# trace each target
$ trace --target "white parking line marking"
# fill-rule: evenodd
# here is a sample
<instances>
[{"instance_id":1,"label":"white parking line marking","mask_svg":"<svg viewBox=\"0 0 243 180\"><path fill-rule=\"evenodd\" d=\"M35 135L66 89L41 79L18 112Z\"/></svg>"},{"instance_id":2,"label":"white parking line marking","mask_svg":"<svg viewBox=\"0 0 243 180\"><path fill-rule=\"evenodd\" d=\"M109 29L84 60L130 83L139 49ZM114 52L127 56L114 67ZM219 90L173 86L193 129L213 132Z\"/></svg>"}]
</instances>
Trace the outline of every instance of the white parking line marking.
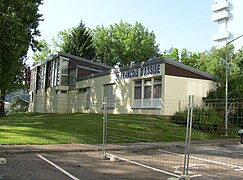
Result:
<instances>
[{"instance_id":1,"label":"white parking line marking","mask_svg":"<svg viewBox=\"0 0 243 180\"><path fill-rule=\"evenodd\" d=\"M151 169L155 171L163 173L169 175L179 178L182 176L180 176L175 174L165 171L159 169L149 166L143 164L133 161L120 157L119 158L119 159L127 162L141 166L146 168ZM117 156L109 153L106 154L109 156Z\"/></svg>"},{"instance_id":2,"label":"white parking line marking","mask_svg":"<svg viewBox=\"0 0 243 180\"><path fill-rule=\"evenodd\" d=\"M237 168L237 169L234 170L236 171L242 171L243 169L243 167L241 166L234 165L221 162L217 161L211 160L200 158L194 156L190 156L190 158L191 158L207 162L211 163L218 164L230 167ZM182 154L176 153L162 150L158 150L158 151L163 152L170 154L181 156L185 156Z\"/></svg>"},{"instance_id":3,"label":"white parking line marking","mask_svg":"<svg viewBox=\"0 0 243 180\"><path fill-rule=\"evenodd\" d=\"M237 151L233 152L231 150L227 150L220 148L213 148L209 147L211 148L207 147L200 147L200 149L208 150L217 151L225 152L231 154L242 156L243 156L243 154ZM192 149L198 149L196 147L192 147Z\"/></svg>"},{"instance_id":4,"label":"white parking line marking","mask_svg":"<svg viewBox=\"0 0 243 180\"><path fill-rule=\"evenodd\" d=\"M49 160L38 154L37 155L38 157L47 162L63 173L69 177L74 180L80 180L65 170L60 167Z\"/></svg>"}]
</instances>

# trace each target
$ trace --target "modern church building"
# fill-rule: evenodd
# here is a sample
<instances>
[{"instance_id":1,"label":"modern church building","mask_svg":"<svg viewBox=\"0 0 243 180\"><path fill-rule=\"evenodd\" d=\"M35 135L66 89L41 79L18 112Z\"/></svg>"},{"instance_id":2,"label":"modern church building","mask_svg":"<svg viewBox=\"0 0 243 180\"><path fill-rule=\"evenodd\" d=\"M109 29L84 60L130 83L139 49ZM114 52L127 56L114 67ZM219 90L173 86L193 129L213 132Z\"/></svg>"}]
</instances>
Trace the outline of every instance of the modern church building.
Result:
<instances>
[{"instance_id":1,"label":"modern church building","mask_svg":"<svg viewBox=\"0 0 243 180\"><path fill-rule=\"evenodd\" d=\"M103 113L103 108L102 104L106 96L108 104L109 113L124 114L144 114L167 115L171 115L175 112L170 112L166 102L173 99L178 104L178 108L185 108L187 104L181 104L181 102L188 99L189 95L194 95L195 99L200 101L206 96L208 91L216 88L216 84L212 75L206 73L172 60L160 58L136 64L130 64L129 66L120 68L114 68L98 63L65 53L60 53L55 57L35 66L31 70L31 100L29 108L30 112L55 113Z\"/></svg>"},{"instance_id":2,"label":"modern church building","mask_svg":"<svg viewBox=\"0 0 243 180\"><path fill-rule=\"evenodd\" d=\"M38 112L49 113L53 112L58 113L69 113L68 107L69 99L69 95L70 91L74 91L76 89L76 85L77 77L82 77L87 75L92 74L108 71L112 68L107 66L88 60L75 56L68 54L62 53L58 53L53 59L44 61L40 64L38 64L31 68L30 96L30 101L29 110L32 112Z\"/></svg>"},{"instance_id":3,"label":"modern church building","mask_svg":"<svg viewBox=\"0 0 243 180\"><path fill-rule=\"evenodd\" d=\"M214 4L211 6L212 16L212 21L216 23L217 25L217 31L212 37L214 47L215 46L221 48L226 45L226 43L242 35L243 35L243 28L242 24L243 14L242 7L243 9L243 1L241 0L214 0ZM239 50L243 45L243 40L239 38L239 40L233 42L234 46L235 46L235 50Z\"/></svg>"}]
</instances>

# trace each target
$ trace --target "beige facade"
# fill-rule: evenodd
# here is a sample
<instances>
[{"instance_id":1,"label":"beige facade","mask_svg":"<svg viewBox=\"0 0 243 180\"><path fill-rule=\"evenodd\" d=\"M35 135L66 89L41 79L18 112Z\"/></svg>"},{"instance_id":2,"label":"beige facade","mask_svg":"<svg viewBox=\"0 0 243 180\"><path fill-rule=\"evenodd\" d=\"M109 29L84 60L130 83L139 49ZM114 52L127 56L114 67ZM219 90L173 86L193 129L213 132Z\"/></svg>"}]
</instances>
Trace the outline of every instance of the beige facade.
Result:
<instances>
[{"instance_id":1,"label":"beige facade","mask_svg":"<svg viewBox=\"0 0 243 180\"><path fill-rule=\"evenodd\" d=\"M180 63L166 59L159 59L137 64L132 64L128 67L109 69L111 70L92 73L76 78L75 84L69 85L66 82L70 82L70 77L65 83L65 85L56 85L37 89L31 92L33 97L30 106L30 111L34 112L53 113L103 113L103 103L106 96L107 99L109 113L120 114L142 114L165 115L173 115L176 111L183 110L187 105L189 95L194 95L196 101L200 103L203 97L206 97L208 91L217 87L213 77L206 73L184 65ZM41 82L38 87L42 87ZM51 72L59 72L54 70Z\"/></svg>"},{"instance_id":2,"label":"beige facade","mask_svg":"<svg viewBox=\"0 0 243 180\"><path fill-rule=\"evenodd\" d=\"M70 99L72 99L77 102L81 99L81 104L71 105L69 111L72 112L96 112L102 113L103 111L102 107L99 102L102 102L107 93L107 85L111 88L110 92L111 94L108 100L109 113L120 114L143 114L166 115L173 115L177 111L187 106L187 100L190 95L194 95L194 97L197 102L201 102L202 98L206 96L208 91L216 88L216 83L212 80L206 78L204 79L189 77L179 77L175 75L166 75L166 63L157 62L159 63L146 66L145 64L142 68L152 69L156 66L159 71L143 74L141 72L141 67L137 67L126 69L127 70L114 69L108 74L95 77L86 77L76 83L76 91L69 92L73 95ZM136 83L141 81L141 97L136 98ZM145 99L146 88L151 90L147 91L152 93ZM93 105L88 108L83 106L89 101ZM172 104L178 104L178 108L173 107L173 111L170 106ZM131 72L132 75L128 75L128 77L124 77L124 73ZM157 97L153 97L156 95L156 90L159 90ZM138 73L138 75L133 76L133 72ZM80 91L85 93L78 94L76 93Z\"/></svg>"},{"instance_id":3,"label":"beige facade","mask_svg":"<svg viewBox=\"0 0 243 180\"><path fill-rule=\"evenodd\" d=\"M34 94L32 102L31 101L30 106L29 108L31 112L52 113L68 113L68 103L67 103L69 100L69 92L66 90L57 90L61 88L60 87L56 88L50 88L37 90L36 94L35 92ZM62 87L62 89L67 89L66 87Z\"/></svg>"},{"instance_id":4,"label":"beige facade","mask_svg":"<svg viewBox=\"0 0 243 180\"><path fill-rule=\"evenodd\" d=\"M82 58L65 53L58 53L53 59L49 59L38 64L31 68L31 74L30 93L31 101L30 99L29 110L30 112L53 113L69 113L69 106L71 103L70 97L72 97L72 93L75 88L77 78L91 74L109 71L111 67Z\"/></svg>"}]
</instances>

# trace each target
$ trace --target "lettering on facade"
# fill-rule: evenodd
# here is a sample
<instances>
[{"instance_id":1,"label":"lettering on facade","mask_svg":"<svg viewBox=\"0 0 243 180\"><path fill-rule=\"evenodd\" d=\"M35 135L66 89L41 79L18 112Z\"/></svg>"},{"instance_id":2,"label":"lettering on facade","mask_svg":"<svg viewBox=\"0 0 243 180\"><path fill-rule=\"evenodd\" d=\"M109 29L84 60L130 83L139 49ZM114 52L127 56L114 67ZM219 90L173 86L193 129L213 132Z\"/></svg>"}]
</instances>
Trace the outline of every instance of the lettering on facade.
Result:
<instances>
[{"instance_id":1,"label":"lettering on facade","mask_svg":"<svg viewBox=\"0 0 243 180\"><path fill-rule=\"evenodd\" d=\"M133 69L128 70L124 71L121 72L121 77L122 79L131 78L146 76L151 75L160 74L160 64L155 64L157 65L153 65L145 67L144 67Z\"/></svg>"}]
</instances>

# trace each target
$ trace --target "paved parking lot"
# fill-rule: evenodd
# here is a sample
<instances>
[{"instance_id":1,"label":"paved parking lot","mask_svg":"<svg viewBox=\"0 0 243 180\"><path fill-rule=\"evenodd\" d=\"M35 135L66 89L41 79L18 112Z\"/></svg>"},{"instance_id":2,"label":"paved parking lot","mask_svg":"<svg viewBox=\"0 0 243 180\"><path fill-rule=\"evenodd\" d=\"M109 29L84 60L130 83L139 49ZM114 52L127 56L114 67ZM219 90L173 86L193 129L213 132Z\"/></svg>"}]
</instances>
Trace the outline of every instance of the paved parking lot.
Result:
<instances>
[{"instance_id":1,"label":"paved parking lot","mask_svg":"<svg viewBox=\"0 0 243 180\"><path fill-rule=\"evenodd\" d=\"M139 179L175 179L179 177L183 170L184 148L178 143L173 143L163 148L163 144L157 145L151 149L147 149L148 143L140 144L135 148L123 148L123 146L111 147L106 151L110 154L114 154L120 157L120 161L116 162L101 159L101 153L96 146L70 145L60 146L62 145L52 146L2 146L0 147L1 157L5 157L8 162L4 165L0 165L0 179L13 180L26 180L30 179L41 180L56 179L60 180L71 179ZM217 144L213 143L199 143L192 145L190 156L190 165L189 174L196 179L242 179L243 175L243 145L239 144L237 140L227 144L221 143Z\"/></svg>"},{"instance_id":2,"label":"paved parking lot","mask_svg":"<svg viewBox=\"0 0 243 180\"><path fill-rule=\"evenodd\" d=\"M71 153L63 153L39 154L43 157L47 159L76 178L79 179L104 179L108 180L121 179L166 179L170 177L155 171L138 166L132 164L127 162L122 161L118 162L111 162L108 160L103 160L98 156L97 152L73 152ZM56 179L61 180L73 179L67 175L60 170L55 167L42 159L35 154L21 154L11 155L11 154L6 156L7 164L3 165L0 165L0 179L13 180L26 180L30 179L41 180L52 180Z\"/></svg>"},{"instance_id":3,"label":"paved parking lot","mask_svg":"<svg viewBox=\"0 0 243 180\"><path fill-rule=\"evenodd\" d=\"M216 145L212 144L208 145L195 145L191 147L190 153L189 174L192 179L226 179L224 180L233 179L237 179L241 180L243 176L243 145L236 143L238 144L222 145ZM121 157L125 160L128 160L134 162L138 162L141 164L160 170L162 174L171 174L172 177L176 177L180 176L183 172L184 162L184 148L180 146L171 146L171 147L152 149L144 151L143 150L137 151L132 150L116 151L109 151L110 154Z\"/></svg>"}]
</instances>

